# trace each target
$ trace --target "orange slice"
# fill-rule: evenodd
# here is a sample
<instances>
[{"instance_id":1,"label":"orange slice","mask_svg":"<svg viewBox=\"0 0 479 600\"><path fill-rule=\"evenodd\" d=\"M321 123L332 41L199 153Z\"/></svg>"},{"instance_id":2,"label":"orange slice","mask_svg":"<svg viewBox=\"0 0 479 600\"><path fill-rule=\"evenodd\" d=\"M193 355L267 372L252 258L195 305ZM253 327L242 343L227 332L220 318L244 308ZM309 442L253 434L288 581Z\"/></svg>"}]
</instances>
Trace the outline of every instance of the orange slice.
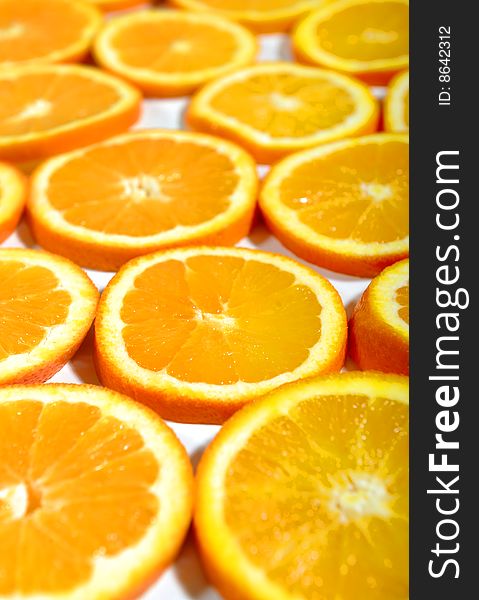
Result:
<instances>
[{"instance_id":1,"label":"orange slice","mask_svg":"<svg viewBox=\"0 0 479 600\"><path fill-rule=\"evenodd\" d=\"M378 105L367 86L340 74L294 64L278 62L262 64L243 69L219 79L207 85L194 97L187 114L189 124L200 131L218 133L243 145L261 162L269 163L292 152L348 136L356 136L374 131L377 127Z\"/></svg>"},{"instance_id":2,"label":"orange slice","mask_svg":"<svg viewBox=\"0 0 479 600\"><path fill-rule=\"evenodd\" d=\"M37 160L98 141L126 130L135 123L139 115L141 100L139 92L117 78L90 67L74 65L37 65L13 67L0 71L0 159L22 162Z\"/></svg>"},{"instance_id":3,"label":"orange slice","mask_svg":"<svg viewBox=\"0 0 479 600\"><path fill-rule=\"evenodd\" d=\"M269 227L285 246L304 259L326 268L348 274L367 277L376 275L386 266L408 256L409 225L408 214L408 137L400 134L377 134L338 142L295 154L273 167L263 187L260 198L260 205Z\"/></svg>"},{"instance_id":4,"label":"orange slice","mask_svg":"<svg viewBox=\"0 0 479 600\"><path fill-rule=\"evenodd\" d=\"M293 46L298 57L306 63L333 69L357 76L374 85L384 85L397 72L407 68L409 61L409 0L339 0L318 9L305 18L298 26L293 37Z\"/></svg>"},{"instance_id":5,"label":"orange slice","mask_svg":"<svg viewBox=\"0 0 479 600\"><path fill-rule=\"evenodd\" d=\"M353 359L362 370L374 370L393 373L409 374L409 260L405 259L385 269L371 283L356 306L350 322L349 351Z\"/></svg>"},{"instance_id":6,"label":"orange slice","mask_svg":"<svg viewBox=\"0 0 479 600\"><path fill-rule=\"evenodd\" d=\"M0 292L0 385L11 383L34 383L46 381L68 362L79 346L89 329L94 319L99 294L95 286L81 269L66 259L40 251L0 248L0 279L4 284Z\"/></svg>"},{"instance_id":7,"label":"orange slice","mask_svg":"<svg viewBox=\"0 0 479 600\"><path fill-rule=\"evenodd\" d=\"M94 49L95 56L100 65L140 87L147 94L157 96L177 96L189 94L209 81L253 62L257 51L256 37L246 29L222 17L177 11L150 11L135 12L110 20L97 37Z\"/></svg>"},{"instance_id":8,"label":"orange slice","mask_svg":"<svg viewBox=\"0 0 479 600\"><path fill-rule=\"evenodd\" d=\"M113 11L126 9L141 6L145 6L151 3L147 0L86 0L96 5L101 9L105 11Z\"/></svg>"},{"instance_id":9,"label":"orange slice","mask_svg":"<svg viewBox=\"0 0 479 600\"><path fill-rule=\"evenodd\" d=\"M254 2L246 2L242 0L169 0L173 5L191 10L211 13L215 12L229 18L240 22L254 31L260 33L268 33L287 30L301 16L321 4L326 3L332 0L254 0Z\"/></svg>"},{"instance_id":10,"label":"orange slice","mask_svg":"<svg viewBox=\"0 0 479 600\"><path fill-rule=\"evenodd\" d=\"M80 61L86 56L93 38L102 22L101 13L90 4L77 0L0 0L0 68L21 62L36 63L51 63Z\"/></svg>"},{"instance_id":11,"label":"orange slice","mask_svg":"<svg viewBox=\"0 0 479 600\"><path fill-rule=\"evenodd\" d=\"M257 189L257 176L254 161L240 148L228 142L201 134L155 130L127 134L92 147L56 157L43 164L33 175L28 210L29 220L35 237L41 246L65 256L84 266L104 270L116 270L128 259L163 248L203 243L233 245L248 233L255 209Z\"/></svg>"},{"instance_id":12,"label":"orange slice","mask_svg":"<svg viewBox=\"0 0 479 600\"><path fill-rule=\"evenodd\" d=\"M386 131L397 132L407 132L409 129L409 70L399 74L390 82L387 93L384 106L384 126Z\"/></svg>"},{"instance_id":13,"label":"orange slice","mask_svg":"<svg viewBox=\"0 0 479 600\"><path fill-rule=\"evenodd\" d=\"M164 417L175 421L221 423L245 403L286 382L340 369L343 363L346 334L345 312L340 297L328 281L315 272L285 257L241 248L196 247L156 253L131 261L120 270L103 293L95 328L97 370L104 385L125 392L156 410Z\"/></svg>"},{"instance_id":14,"label":"orange slice","mask_svg":"<svg viewBox=\"0 0 479 600\"><path fill-rule=\"evenodd\" d=\"M258 600L406 600L408 596L408 383L405 377L367 373L348 373L324 377L285 386L241 411L226 424L204 454L198 470L195 521L197 537L206 571L225 599Z\"/></svg>"},{"instance_id":15,"label":"orange slice","mask_svg":"<svg viewBox=\"0 0 479 600\"><path fill-rule=\"evenodd\" d=\"M15 168L5 163L0 163L0 243L4 241L14 230L19 221L23 211L27 193L27 187L26 180L23 175Z\"/></svg>"},{"instance_id":16,"label":"orange slice","mask_svg":"<svg viewBox=\"0 0 479 600\"><path fill-rule=\"evenodd\" d=\"M128 398L99 387L82 385L49 384L40 386L13 386L0 389L0 561L0 596L5 599L32 598L74 600L81 598L91 600L134 597L147 587L175 557L190 522L192 507L192 471L186 452L171 430L153 413Z\"/></svg>"}]
</instances>

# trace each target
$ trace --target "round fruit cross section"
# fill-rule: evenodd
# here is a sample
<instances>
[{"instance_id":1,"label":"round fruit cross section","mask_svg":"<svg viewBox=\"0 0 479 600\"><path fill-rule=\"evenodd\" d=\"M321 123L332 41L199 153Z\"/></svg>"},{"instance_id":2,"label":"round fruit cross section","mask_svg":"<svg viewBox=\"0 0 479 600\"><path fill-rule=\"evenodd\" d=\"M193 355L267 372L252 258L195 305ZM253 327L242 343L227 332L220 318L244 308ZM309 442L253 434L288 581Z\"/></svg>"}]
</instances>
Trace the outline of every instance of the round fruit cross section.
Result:
<instances>
[{"instance_id":1,"label":"round fruit cross section","mask_svg":"<svg viewBox=\"0 0 479 600\"><path fill-rule=\"evenodd\" d=\"M195 525L204 565L211 580L226 600L303 600L340 598L344 600L405 600L408 596L408 381L406 377L355 372L322 377L285 386L245 408L228 421L203 456L197 474L198 490L196 498Z\"/></svg>"},{"instance_id":2,"label":"round fruit cross section","mask_svg":"<svg viewBox=\"0 0 479 600\"><path fill-rule=\"evenodd\" d=\"M324 277L290 259L267 253L237 248L212 248L200 247L157 253L134 260L123 267L107 287L102 297L95 329L97 370L104 385L126 393L152 407L164 417L175 421L220 423L247 402L285 383L320 373L339 370L343 363L346 337L345 311L338 293Z\"/></svg>"},{"instance_id":3,"label":"round fruit cross section","mask_svg":"<svg viewBox=\"0 0 479 600\"><path fill-rule=\"evenodd\" d=\"M99 295L98 290L83 270L68 260L48 253L35 250L11 249L0 249L0 279L4 284L0 291L0 385L11 383L34 383L46 381L65 365L76 351L86 335L94 319Z\"/></svg>"},{"instance_id":4,"label":"round fruit cross section","mask_svg":"<svg viewBox=\"0 0 479 600\"><path fill-rule=\"evenodd\" d=\"M1 598L84 599L93 600L137 597L174 559L190 523L192 508L192 470L187 454L173 433L157 415L120 394L94 386L49 384L40 386L14 386L0 388L0 559L0 594Z\"/></svg>"},{"instance_id":5,"label":"round fruit cross section","mask_svg":"<svg viewBox=\"0 0 479 600\"><path fill-rule=\"evenodd\" d=\"M367 277L375 276L385 267L409 255L409 149L408 136L404 134L375 134L328 144L293 155L274 166L268 176L261 192L260 205L268 225L283 244L302 258L325 268L352 275Z\"/></svg>"},{"instance_id":6,"label":"round fruit cross section","mask_svg":"<svg viewBox=\"0 0 479 600\"><path fill-rule=\"evenodd\" d=\"M88 148L53 158L42 165L33 176L28 212L33 232L40 246L63 255L86 267L104 270L116 270L131 258L164 248L203 243L225 245L235 244L249 232L256 204L257 184L256 166L250 156L234 144L212 137L194 133L161 131L148 131L128 134Z\"/></svg>"}]
</instances>

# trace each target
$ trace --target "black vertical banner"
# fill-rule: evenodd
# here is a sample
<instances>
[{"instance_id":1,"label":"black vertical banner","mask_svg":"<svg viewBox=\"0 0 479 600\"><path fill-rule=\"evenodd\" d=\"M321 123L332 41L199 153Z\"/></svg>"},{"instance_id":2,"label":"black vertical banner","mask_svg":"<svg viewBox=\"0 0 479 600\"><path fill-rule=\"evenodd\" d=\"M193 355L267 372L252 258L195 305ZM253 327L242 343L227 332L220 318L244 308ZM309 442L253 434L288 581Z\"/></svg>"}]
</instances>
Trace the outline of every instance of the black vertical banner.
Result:
<instances>
[{"instance_id":1,"label":"black vertical banner","mask_svg":"<svg viewBox=\"0 0 479 600\"><path fill-rule=\"evenodd\" d=\"M410 96L411 310L411 512L410 546L411 599L464 600L479 597L476 583L479 578L479 465L479 410L479 318L476 281L479 277L479 103L477 99L477 81L479 50L479 32L474 15L477 3L457 0L410 1L411 60Z\"/></svg>"}]
</instances>

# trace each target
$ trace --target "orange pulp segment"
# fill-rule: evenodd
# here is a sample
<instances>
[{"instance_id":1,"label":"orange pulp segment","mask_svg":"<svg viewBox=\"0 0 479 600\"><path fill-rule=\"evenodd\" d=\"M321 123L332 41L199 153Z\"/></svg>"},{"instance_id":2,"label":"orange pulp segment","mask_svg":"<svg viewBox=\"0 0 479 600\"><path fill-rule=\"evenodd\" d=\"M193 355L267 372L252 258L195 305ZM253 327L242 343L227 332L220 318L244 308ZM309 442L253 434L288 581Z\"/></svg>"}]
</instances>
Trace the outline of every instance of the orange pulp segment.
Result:
<instances>
[{"instance_id":1,"label":"orange pulp segment","mask_svg":"<svg viewBox=\"0 0 479 600\"><path fill-rule=\"evenodd\" d=\"M97 36L94 47L94 53L98 62L105 68L140 87L147 94L160 97L185 95L191 93L206 82L253 62L257 51L257 43L254 35L241 26L221 17L178 11L150 11L133 12L110 20Z\"/></svg>"},{"instance_id":2,"label":"orange pulp segment","mask_svg":"<svg viewBox=\"0 0 479 600\"><path fill-rule=\"evenodd\" d=\"M384 85L396 72L407 68L409 57L409 0L340 0L319 8L304 19L298 26L293 37L293 44L298 57L307 63L334 69L362 78L374 85Z\"/></svg>"},{"instance_id":3,"label":"orange pulp segment","mask_svg":"<svg viewBox=\"0 0 479 600\"><path fill-rule=\"evenodd\" d=\"M189 524L191 512L192 478L188 457L175 436L157 416L116 393L96 386L58 385L4 387L0 389L0 535L2 542L0 553L0 594L2 598L32 597L73 599L82 597L93 600L134 595L146 587L175 556Z\"/></svg>"},{"instance_id":4,"label":"orange pulp segment","mask_svg":"<svg viewBox=\"0 0 479 600\"><path fill-rule=\"evenodd\" d=\"M257 186L257 177L255 163L242 149L228 142L200 134L157 130L131 133L88 148L54 158L42 165L34 174L28 209L34 235L42 246L92 268L114 270L129 259L161 248L200 243L234 244L248 233L255 209Z\"/></svg>"},{"instance_id":5,"label":"orange pulp segment","mask_svg":"<svg viewBox=\"0 0 479 600\"><path fill-rule=\"evenodd\" d=\"M206 571L225 599L262 600L302 600L340 598L344 600L405 600L408 596L408 383L405 377L355 372L321 377L284 386L236 414L222 429L203 456L197 474L196 530Z\"/></svg>"},{"instance_id":6,"label":"orange pulp segment","mask_svg":"<svg viewBox=\"0 0 479 600\"><path fill-rule=\"evenodd\" d=\"M386 131L397 132L405 132L409 130L409 71L406 71L393 78L389 85L384 105L384 126Z\"/></svg>"},{"instance_id":7,"label":"orange pulp segment","mask_svg":"<svg viewBox=\"0 0 479 600\"><path fill-rule=\"evenodd\" d=\"M4 241L14 230L23 212L27 194L27 188L26 179L21 172L9 164L0 162L0 243Z\"/></svg>"},{"instance_id":8,"label":"orange pulp segment","mask_svg":"<svg viewBox=\"0 0 479 600\"><path fill-rule=\"evenodd\" d=\"M0 107L0 158L17 162L41 159L68 150L86 145L126 130L136 121L139 115L141 96L135 89L118 79L91 67L72 65L15 66L0 72L0 96L2 100Z\"/></svg>"},{"instance_id":9,"label":"orange pulp segment","mask_svg":"<svg viewBox=\"0 0 479 600\"><path fill-rule=\"evenodd\" d=\"M254 31L260 33L268 33L287 30L297 19L308 11L332 0L257 0L245 3L244 0L170 0L173 5L190 10L199 11L210 14L214 12L240 22Z\"/></svg>"},{"instance_id":10,"label":"orange pulp segment","mask_svg":"<svg viewBox=\"0 0 479 600\"><path fill-rule=\"evenodd\" d=\"M400 134L378 134L334 143L293 155L273 167L263 188L260 199L260 206L271 229L286 246L303 258L326 268L358 276L374 276L386 266L408 255L409 214L408 195L408 137Z\"/></svg>"},{"instance_id":11,"label":"orange pulp segment","mask_svg":"<svg viewBox=\"0 0 479 600\"><path fill-rule=\"evenodd\" d=\"M0 249L0 280L5 283L0 292L0 384L45 381L61 368L72 356L87 333L94 318L99 294L96 288L85 273L77 266L62 258L35 250L11 249Z\"/></svg>"},{"instance_id":12,"label":"orange pulp segment","mask_svg":"<svg viewBox=\"0 0 479 600\"><path fill-rule=\"evenodd\" d=\"M79 61L84 58L95 35L102 22L101 13L91 5L79 0L20 0L0 0L0 68L22 62L34 63L72 62Z\"/></svg>"},{"instance_id":13,"label":"orange pulp segment","mask_svg":"<svg viewBox=\"0 0 479 600\"><path fill-rule=\"evenodd\" d=\"M295 151L344 137L365 134L375 130L378 116L378 105L368 88L359 82L337 73L289 63L260 63L219 79L205 86L194 98L187 113L188 121L194 128L211 133L219 133L242 144L261 162L269 163Z\"/></svg>"},{"instance_id":14,"label":"orange pulp segment","mask_svg":"<svg viewBox=\"0 0 479 600\"><path fill-rule=\"evenodd\" d=\"M344 309L336 291L323 277L289 259L266 253L237 248L210 248L202 247L158 253L129 262L111 282L104 294L96 324L97 367L104 385L127 392L150 405L170 420L220 422L248 401L286 382L322 372L337 370L342 367L345 337Z\"/></svg>"}]
</instances>

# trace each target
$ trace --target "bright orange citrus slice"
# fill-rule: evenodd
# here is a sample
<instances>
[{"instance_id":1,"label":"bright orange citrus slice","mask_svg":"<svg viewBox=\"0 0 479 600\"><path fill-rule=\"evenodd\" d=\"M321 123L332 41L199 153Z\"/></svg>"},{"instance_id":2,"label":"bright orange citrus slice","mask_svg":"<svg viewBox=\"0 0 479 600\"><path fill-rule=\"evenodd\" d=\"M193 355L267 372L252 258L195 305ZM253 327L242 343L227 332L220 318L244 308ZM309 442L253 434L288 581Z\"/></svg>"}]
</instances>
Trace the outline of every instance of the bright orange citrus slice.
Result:
<instances>
[{"instance_id":1,"label":"bright orange citrus slice","mask_svg":"<svg viewBox=\"0 0 479 600\"><path fill-rule=\"evenodd\" d=\"M150 406L166 418L177 421L220 423L247 402L287 382L340 369L343 363L346 336L345 311L338 293L324 277L292 260L278 255L239 248L194 247L157 253L131 261L120 270L103 293L95 329L97 370L104 385L126 393Z\"/></svg>"},{"instance_id":2,"label":"bright orange citrus slice","mask_svg":"<svg viewBox=\"0 0 479 600\"><path fill-rule=\"evenodd\" d=\"M72 357L90 328L94 318L99 294L95 286L81 269L66 259L40 251L2 248L0 252L0 279L3 283L0 293L0 385L11 383L35 383L45 381L55 374Z\"/></svg>"},{"instance_id":3,"label":"bright orange citrus slice","mask_svg":"<svg viewBox=\"0 0 479 600\"><path fill-rule=\"evenodd\" d=\"M407 68L409 60L409 0L339 0L322 7L305 18L298 26L293 37L293 45L298 58L307 63L337 70L362 78L371 84L384 85L397 72Z\"/></svg>"},{"instance_id":4,"label":"bright orange citrus slice","mask_svg":"<svg viewBox=\"0 0 479 600\"><path fill-rule=\"evenodd\" d=\"M4 241L14 230L19 221L23 211L27 194L27 186L25 177L15 168L5 163L0 163L0 243Z\"/></svg>"},{"instance_id":5,"label":"bright orange citrus slice","mask_svg":"<svg viewBox=\"0 0 479 600\"><path fill-rule=\"evenodd\" d=\"M242 0L170 0L173 5L191 10L211 13L215 12L229 18L240 22L251 29L259 33L268 33L288 30L300 16L315 8L332 0L254 0L254 2L246 2Z\"/></svg>"},{"instance_id":6,"label":"bright orange citrus slice","mask_svg":"<svg viewBox=\"0 0 479 600\"><path fill-rule=\"evenodd\" d=\"M126 397L99 387L82 385L48 384L40 386L15 386L0 388L0 564L0 596L5 599L32 598L72 600L137 597L174 559L190 522L192 507L192 471L186 452L171 430L153 413Z\"/></svg>"},{"instance_id":7,"label":"bright orange citrus slice","mask_svg":"<svg viewBox=\"0 0 479 600\"><path fill-rule=\"evenodd\" d=\"M126 130L138 119L142 97L137 90L117 78L90 67L74 65L29 65L8 68L0 71L0 159L21 162L37 160L98 141Z\"/></svg>"},{"instance_id":8,"label":"bright orange citrus slice","mask_svg":"<svg viewBox=\"0 0 479 600\"><path fill-rule=\"evenodd\" d=\"M197 537L206 571L225 599L260 600L408 600L408 381L406 377L355 372L324 377L285 386L237 413L223 428L203 456L198 470L195 521Z\"/></svg>"},{"instance_id":9,"label":"bright orange citrus slice","mask_svg":"<svg viewBox=\"0 0 479 600\"><path fill-rule=\"evenodd\" d=\"M338 142L295 154L273 167L261 192L260 205L269 227L284 245L301 257L317 265L347 274L367 277L376 275L385 267L408 256L409 225L408 184L408 137L400 134L378 134Z\"/></svg>"},{"instance_id":10,"label":"bright orange citrus slice","mask_svg":"<svg viewBox=\"0 0 479 600\"><path fill-rule=\"evenodd\" d=\"M407 132L409 129L409 70L399 74L390 82L387 93L384 105L384 126L386 131L397 132Z\"/></svg>"},{"instance_id":11,"label":"bright orange citrus slice","mask_svg":"<svg viewBox=\"0 0 479 600\"><path fill-rule=\"evenodd\" d=\"M409 260L405 259L385 269L371 283L356 306L350 322L349 335L349 351L353 359L361 369L403 374L409 374Z\"/></svg>"},{"instance_id":12,"label":"bright orange citrus slice","mask_svg":"<svg viewBox=\"0 0 479 600\"><path fill-rule=\"evenodd\" d=\"M228 142L202 134L156 130L126 134L98 145L53 158L42 165L33 175L27 212L36 240L45 248L63 255L84 266L104 270L116 270L130 258L163 248L204 243L232 246L248 233L256 206L257 176L254 161L240 148Z\"/></svg>"},{"instance_id":13,"label":"bright orange citrus slice","mask_svg":"<svg viewBox=\"0 0 479 600\"><path fill-rule=\"evenodd\" d=\"M149 0L87 0L96 5L100 8L105 11L113 11L127 9L140 6L146 6L150 4Z\"/></svg>"},{"instance_id":14,"label":"bright orange citrus slice","mask_svg":"<svg viewBox=\"0 0 479 600\"><path fill-rule=\"evenodd\" d=\"M361 83L338 73L287 63L265 63L240 70L208 84L194 97L187 114L189 124L200 131L218 133L243 145L261 162L270 163L292 152L348 136L354 136L376 131L378 116L378 104L368 88Z\"/></svg>"},{"instance_id":15,"label":"bright orange citrus slice","mask_svg":"<svg viewBox=\"0 0 479 600\"><path fill-rule=\"evenodd\" d=\"M87 54L93 38L102 23L101 13L91 5L79 0L0 0L0 68L21 62L40 63L74 62L82 60Z\"/></svg>"},{"instance_id":16,"label":"bright orange citrus slice","mask_svg":"<svg viewBox=\"0 0 479 600\"><path fill-rule=\"evenodd\" d=\"M241 26L219 16L175 11L146 10L131 13L109 20L95 41L94 54L100 65L141 88L147 94L159 97L188 95L209 81L253 62L257 51L257 42L253 34Z\"/></svg>"}]
</instances>

